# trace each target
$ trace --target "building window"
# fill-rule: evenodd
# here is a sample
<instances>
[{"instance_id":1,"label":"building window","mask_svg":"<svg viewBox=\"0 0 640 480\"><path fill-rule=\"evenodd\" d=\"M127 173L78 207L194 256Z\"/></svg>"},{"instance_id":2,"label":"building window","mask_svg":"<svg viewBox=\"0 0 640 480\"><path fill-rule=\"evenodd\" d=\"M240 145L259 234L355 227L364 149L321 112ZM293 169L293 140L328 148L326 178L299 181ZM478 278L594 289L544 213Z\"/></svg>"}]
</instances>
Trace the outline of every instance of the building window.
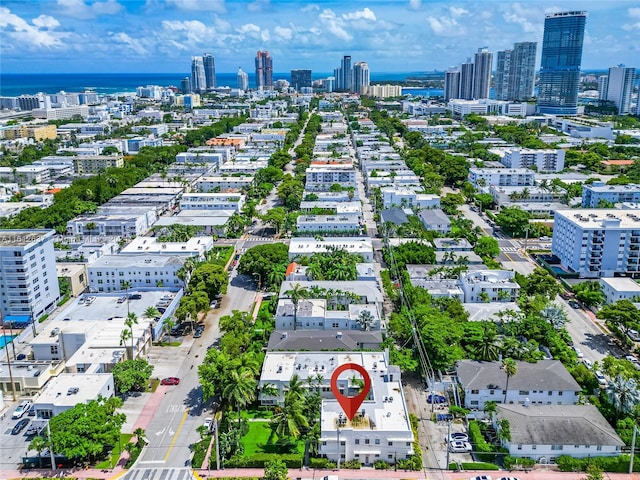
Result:
<instances>
[{"instance_id":1,"label":"building window","mask_svg":"<svg viewBox=\"0 0 640 480\"><path fill-rule=\"evenodd\" d=\"M360 439L358 438L355 439L355 444L358 445L360 444Z\"/></svg>"},{"instance_id":2,"label":"building window","mask_svg":"<svg viewBox=\"0 0 640 480\"><path fill-rule=\"evenodd\" d=\"M388 444L388 446L393 446L393 442L391 441L389 441Z\"/></svg>"},{"instance_id":3,"label":"building window","mask_svg":"<svg viewBox=\"0 0 640 480\"><path fill-rule=\"evenodd\" d=\"M553 393L553 391L548 391L548 396L551 396Z\"/></svg>"},{"instance_id":4,"label":"building window","mask_svg":"<svg viewBox=\"0 0 640 480\"><path fill-rule=\"evenodd\" d=\"M558 393L558 396L562 396L563 394L562 390L561 392L560 390Z\"/></svg>"},{"instance_id":5,"label":"building window","mask_svg":"<svg viewBox=\"0 0 640 480\"><path fill-rule=\"evenodd\" d=\"M597 446L597 451L602 451L602 446L600 445Z\"/></svg>"},{"instance_id":6,"label":"building window","mask_svg":"<svg viewBox=\"0 0 640 480\"><path fill-rule=\"evenodd\" d=\"M469 403L472 405L477 406L479 405L479 401L477 400L473 400Z\"/></svg>"},{"instance_id":7,"label":"building window","mask_svg":"<svg viewBox=\"0 0 640 480\"><path fill-rule=\"evenodd\" d=\"M369 445L370 443L370 439L366 438L368 439L365 439L365 445Z\"/></svg>"},{"instance_id":8,"label":"building window","mask_svg":"<svg viewBox=\"0 0 640 480\"><path fill-rule=\"evenodd\" d=\"M376 438L374 442L375 444L376 445L380 445L380 439L378 438Z\"/></svg>"},{"instance_id":9,"label":"building window","mask_svg":"<svg viewBox=\"0 0 640 480\"><path fill-rule=\"evenodd\" d=\"M518 444L517 448L518 450L522 450L522 444Z\"/></svg>"},{"instance_id":10,"label":"building window","mask_svg":"<svg viewBox=\"0 0 640 480\"><path fill-rule=\"evenodd\" d=\"M519 395L529 395L529 391L521 390L519 391Z\"/></svg>"},{"instance_id":11,"label":"building window","mask_svg":"<svg viewBox=\"0 0 640 480\"><path fill-rule=\"evenodd\" d=\"M563 450L563 446L561 445L552 445L551 448L552 452L554 450L561 450L559 451Z\"/></svg>"},{"instance_id":12,"label":"building window","mask_svg":"<svg viewBox=\"0 0 640 480\"><path fill-rule=\"evenodd\" d=\"M471 390L471 394L479 394L479 390Z\"/></svg>"},{"instance_id":13,"label":"building window","mask_svg":"<svg viewBox=\"0 0 640 480\"><path fill-rule=\"evenodd\" d=\"M50 352L52 355L56 355L60 352L58 352L58 347L57 345L53 345L51 346L50 347Z\"/></svg>"}]
</instances>

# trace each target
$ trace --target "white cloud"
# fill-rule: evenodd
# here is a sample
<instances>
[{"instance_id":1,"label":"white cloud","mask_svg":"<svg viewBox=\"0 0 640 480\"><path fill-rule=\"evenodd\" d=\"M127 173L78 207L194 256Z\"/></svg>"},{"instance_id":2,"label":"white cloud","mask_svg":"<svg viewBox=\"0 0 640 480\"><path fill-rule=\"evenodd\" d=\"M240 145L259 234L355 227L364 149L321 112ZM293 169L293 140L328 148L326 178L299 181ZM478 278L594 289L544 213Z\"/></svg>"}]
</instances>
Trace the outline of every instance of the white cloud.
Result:
<instances>
[{"instance_id":1,"label":"white cloud","mask_svg":"<svg viewBox=\"0 0 640 480\"><path fill-rule=\"evenodd\" d=\"M247 10L250 12L259 12L265 10L265 8L269 6L269 0L257 0L247 5Z\"/></svg>"},{"instance_id":2,"label":"white cloud","mask_svg":"<svg viewBox=\"0 0 640 480\"><path fill-rule=\"evenodd\" d=\"M242 34L249 33L255 33L260 32L260 27L254 24L245 24L235 30L237 31L237 32Z\"/></svg>"},{"instance_id":3,"label":"white cloud","mask_svg":"<svg viewBox=\"0 0 640 480\"><path fill-rule=\"evenodd\" d=\"M422 0L410 0L410 8L414 10L418 10L420 9L422 4Z\"/></svg>"},{"instance_id":4,"label":"white cloud","mask_svg":"<svg viewBox=\"0 0 640 480\"><path fill-rule=\"evenodd\" d=\"M344 20L355 20L364 19L374 21L376 21L376 17L373 11L366 7L362 10L353 12L341 15Z\"/></svg>"},{"instance_id":5,"label":"white cloud","mask_svg":"<svg viewBox=\"0 0 640 480\"><path fill-rule=\"evenodd\" d=\"M45 47L49 48L65 46L61 40L71 35L67 33L52 31L61 24L54 18L46 15L42 15L32 20L33 24L30 24L22 18L14 14L8 8L0 7L0 27L6 36L15 40L20 43L29 47Z\"/></svg>"},{"instance_id":6,"label":"white cloud","mask_svg":"<svg viewBox=\"0 0 640 480\"><path fill-rule=\"evenodd\" d=\"M320 8L318 5L314 4L309 4L302 8L301 7L301 11L304 12L308 13L315 12L320 10Z\"/></svg>"},{"instance_id":7,"label":"white cloud","mask_svg":"<svg viewBox=\"0 0 640 480\"><path fill-rule=\"evenodd\" d=\"M455 19L446 17L434 18L436 17L429 16L427 19L432 30L436 35L440 35L445 36L450 35L454 35L458 34L459 30L459 24Z\"/></svg>"},{"instance_id":8,"label":"white cloud","mask_svg":"<svg viewBox=\"0 0 640 480\"><path fill-rule=\"evenodd\" d=\"M636 7L632 8L629 8L628 10L628 14L631 18L635 18L640 19L640 7Z\"/></svg>"},{"instance_id":9,"label":"white cloud","mask_svg":"<svg viewBox=\"0 0 640 480\"><path fill-rule=\"evenodd\" d=\"M503 14L503 18L506 22L520 25L523 31L527 33L541 33L543 28L543 24L540 20L540 13L538 9L528 9L517 3L512 4L512 11L504 12Z\"/></svg>"},{"instance_id":10,"label":"white cloud","mask_svg":"<svg viewBox=\"0 0 640 480\"><path fill-rule=\"evenodd\" d=\"M352 37L344 28L344 22L341 18L337 17L335 13L330 9L323 10L319 16L320 21L327 27L330 33L339 38L343 40L348 41L352 39Z\"/></svg>"},{"instance_id":11,"label":"white cloud","mask_svg":"<svg viewBox=\"0 0 640 480\"><path fill-rule=\"evenodd\" d=\"M216 16L214 20L215 29L221 32L229 32L233 29L231 23L217 16Z\"/></svg>"},{"instance_id":12,"label":"white cloud","mask_svg":"<svg viewBox=\"0 0 640 480\"><path fill-rule=\"evenodd\" d=\"M276 26L274 30L276 35L285 40L291 40L293 35L293 33L292 29L278 26Z\"/></svg>"},{"instance_id":13,"label":"white cloud","mask_svg":"<svg viewBox=\"0 0 640 480\"><path fill-rule=\"evenodd\" d=\"M628 8L628 16L632 19L632 23L627 23L622 25L622 28L627 31L633 31L637 30L640 31L640 7ZM639 21L634 21L636 19Z\"/></svg>"},{"instance_id":14,"label":"white cloud","mask_svg":"<svg viewBox=\"0 0 640 480\"><path fill-rule=\"evenodd\" d=\"M263 42L267 42L270 41L270 34L268 29L266 29L261 31L260 37Z\"/></svg>"},{"instance_id":15,"label":"white cloud","mask_svg":"<svg viewBox=\"0 0 640 480\"><path fill-rule=\"evenodd\" d=\"M57 0L58 6L62 9L60 13L63 15L81 19L85 19L94 18L101 15L112 15L120 12L124 7L115 0L110 0L88 4L83 0Z\"/></svg>"},{"instance_id":16,"label":"white cloud","mask_svg":"<svg viewBox=\"0 0 640 480\"><path fill-rule=\"evenodd\" d=\"M226 12L224 0L166 0L166 4L170 6L172 5L182 10L197 11L212 11L221 13Z\"/></svg>"},{"instance_id":17,"label":"white cloud","mask_svg":"<svg viewBox=\"0 0 640 480\"><path fill-rule=\"evenodd\" d=\"M469 14L469 11L463 8L460 8L452 6L449 9L452 16L454 17L458 17Z\"/></svg>"},{"instance_id":18,"label":"white cloud","mask_svg":"<svg viewBox=\"0 0 640 480\"><path fill-rule=\"evenodd\" d=\"M123 44L132 50L137 54L142 55L147 55L148 53L146 47L145 49L140 40L132 38L127 34L123 32L112 34L112 38L118 42Z\"/></svg>"}]
</instances>

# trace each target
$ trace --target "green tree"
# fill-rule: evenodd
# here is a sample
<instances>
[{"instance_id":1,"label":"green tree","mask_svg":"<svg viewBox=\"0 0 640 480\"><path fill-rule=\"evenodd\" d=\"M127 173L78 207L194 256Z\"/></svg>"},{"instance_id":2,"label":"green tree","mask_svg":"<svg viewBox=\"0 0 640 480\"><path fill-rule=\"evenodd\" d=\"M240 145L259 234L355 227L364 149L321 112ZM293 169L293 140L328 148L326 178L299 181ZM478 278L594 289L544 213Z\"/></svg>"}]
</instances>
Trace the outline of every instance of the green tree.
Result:
<instances>
[{"instance_id":1,"label":"green tree","mask_svg":"<svg viewBox=\"0 0 640 480\"><path fill-rule=\"evenodd\" d=\"M587 467L586 471L587 475L584 479L585 480L602 480L604 479L603 472L602 468L598 466L598 465L594 463L590 463Z\"/></svg>"},{"instance_id":2,"label":"green tree","mask_svg":"<svg viewBox=\"0 0 640 480\"><path fill-rule=\"evenodd\" d=\"M617 327L622 329L626 335L629 331L629 330L640 325L640 312L630 300L624 299L603 307L597 314L598 318L604 319L610 322Z\"/></svg>"},{"instance_id":3,"label":"green tree","mask_svg":"<svg viewBox=\"0 0 640 480\"><path fill-rule=\"evenodd\" d=\"M144 391L150 379L154 367L148 363L144 358L133 359L125 360L114 365L112 372L114 379L115 386L117 391L124 394L133 391Z\"/></svg>"},{"instance_id":4,"label":"green tree","mask_svg":"<svg viewBox=\"0 0 640 480\"><path fill-rule=\"evenodd\" d=\"M290 262L288 255L288 246L282 243L273 243L255 246L249 249L241 256L238 267L240 273L248 275L259 274L263 283L266 288L274 288L279 287L283 279L281 275L271 277L270 272L277 267L282 273L282 267L286 272L286 268ZM279 282L273 280L277 280L282 278Z\"/></svg>"},{"instance_id":5,"label":"green tree","mask_svg":"<svg viewBox=\"0 0 640 480\"><path fill-rule=\"evenodd\" d=\"M199 290L204 292L208 295L209 299L213 299L219 294L223 294L227 292L228 278L228 274L222 265L210 263L205 263L200 265L193 271L189 285L189 290L194 291Z\"/></svg>"},{"instance_id":6,"label":"green tree","mask_svg":"<svg viewBox=\"0 0 640 480\"><path fill-rule=\"evenodd\" d=\"M241 420L240 415L240 409L255 400L256 396L257 383L252 372L246 369L241 371L233 370L230 373L229 383L226 384L222 392L222 397L232 404L236 406L238 414L238 424Z\"/></svg>"},{"instance_id":7,"label":"green tree","mask_svg":"<svg viewBox=\"0 0 640 480\"><path fill-rule=\"evenodd\" d=\"M269 210L266 214L261 217L262 221L268 224L273 227L278 234L285 222L287 214L285 208L281 207L276 207Z\"/></svg>"},{"instance_id":8,"label":"green tree","mask_svg":"<svg viewBox=\"0 0 640 480\"><path fill-rule=\"evenodd\" d=\"M34 450L38 452L39 468L42 468L42 453L45 449L49 447L49 441L44 436L38 435L33 438L29 444L29 450Z\"/></svg>"},{"instance_id":9,"label":"green tree","mask_svg":"<svg viewBox=\"0 0 640 480\"><path fill-rule=\"evenodd\" d=\"M160 312L157 308L153 306L150 306L145 309L144 316L145 317L152 320L160 316Z\"/></svg>"},{"instance_id":10,"label":"green tree","mask_svg":"<svg viewBox=\"0 0 640 480\"><path fill-rule=\"evenodd\" d=\"M502 362L502 368L505 373L506 377L506 383L503 403L506 404L507 402L507 395L509 382L510 378L514 376L517 372L517 364L513 359L509 358L505 358Z\"/></svg>"},{"instance_id":11,"label":"green tree","mask_svg":"<svg viewBox=\"0 0 640 480\"><path fill-rule=\"evenodd\" d=\"M526 229L529 225L529 222L531 218L531 214L517 207L504 207L496 216L496 223L501 227L504 232L513 237L524 237Z\"/></svg>"},{"instance_id":12,"label":"green tree","mask_svg":"<svg viewBox=\"0 0 640 480\"><path fill-rule=\"evenodd\" d=\"M500 254L500 248L498 243L496 239L492 237L488 236L483 236L478 239L473 249L474 253L475 253L481 257L494 258L498 257Z\"/></svg>"},{"instance_id":13,"label":"green tree","mask_svg":"<svg viewBox=\"0 0 640 480\"><path fill-rule=\"evenodd\" d=\"M125 320L125 324L129 329L130 333L129 337L131 341L131 353L132 359L134 356L134 352L133 354L134 346L134 337L133 326L138 324L138 320L137 315L133 312L129 312Z\"/></svg>"},{"instance_id":14,"label":"green tree","mask_svg":"<svg viewBox=\"0 0 640 480\"><path fill-rule=\"evenodd\" d=\"M288 469L284 461L277 459L266 461L264 473L263 480L287 480Z\"/></svg>"},{"instance_id":15,"label":"green tree","mask_svg":"<svg viewBox=\"0 0 640 480\"><path fill-rule=\"evenodd\" d=\"M587 306L597 306L604 303L605 297L600 282L596 281L585 281L587 282L582 282L573 286L573 290L576 295L576 298Z\"/></svg>"},{"instance_id":16,"label":"green tree","mask_svg":"<svg viewBox=\"0 0 640 480\"><path fill-rule=\"evenodd\" d=\"M538 295L543 296L549 300L555 299L555 297L560 293L560 287L557 281L544 269L538 266L532 273L526 276L516 273L515 275L515 279L520 286L523 293L528 296L532 297Z\"/></svg>"},{"instance_id":17,"label":"green tree","mask_svg":"<svg viewBox=\"0 0 640 480\"><path fill-rule=\"evenodd\" d=\"M607 393L611 402L617 411L621 416L632 411L636 405L640 404L640 391L638 388L638 384L634 378L625 379L622 375L618 375L607 384Z\"/></svg>"},{"instance_id":18,"label":"green tree","mask_svg":"<svg viewBox=\"0 0 640 480\"><path fill-rule=\"evenodd\" d=\"M297 314L299 302L302 298L307 298L308 294L308 290L303 287L297 283L291 287L291 289L284 292L284 295L291 300L294 307L294 330L298 329L297 328Z\"/></svg>"}]
</instances>

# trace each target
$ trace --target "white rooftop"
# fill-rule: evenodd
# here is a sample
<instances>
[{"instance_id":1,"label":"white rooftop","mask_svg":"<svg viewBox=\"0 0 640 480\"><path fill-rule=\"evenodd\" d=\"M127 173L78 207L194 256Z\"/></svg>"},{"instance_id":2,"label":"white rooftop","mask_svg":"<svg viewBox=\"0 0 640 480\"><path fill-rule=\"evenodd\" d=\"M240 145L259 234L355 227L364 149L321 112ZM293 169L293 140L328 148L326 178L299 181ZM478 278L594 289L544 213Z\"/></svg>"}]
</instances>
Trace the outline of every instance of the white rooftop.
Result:
<instances>
[{"instance_id":1,"label":"white rooftop","mask_svg":"<svg viewBox=\"0 0 640 480\"><path fill-rule=\"evenodd\" d=\"M73 407L78 404L87 402L96 399L107 383L113 382L111 373L96 373L92 374L84 373L62 373L55 377L51 378L36 401L37 404L46 405L54 405L60 407Z\"/></svg>"},{"instance_id":2,"label":"white rooftop","mask_svg":"<svg viewBox=\"0 0 640 480\"><path fill-rule=\"evenodd\" d=\"M603 277L599 279L602 283L606 284L616 291L623 292L637 292L640 296L640 286L637 282L630 278L626 277Z\"/></svg>"},{"instance_id":3,"label":"white rooftop","mask_svg":"<svg viewBox=\"0 0 640 480\"><path fill-rule=\"evenodd\" d=\"M583 228L588 228L599 229L603 228L603 221L606 225L606 228L635 229L640 229L640 215L631 209L631 211L615 209L568 209L563 210L556 210L555 217L563 217L574 223L579 225Z\"/></svg>"}]
</instances>

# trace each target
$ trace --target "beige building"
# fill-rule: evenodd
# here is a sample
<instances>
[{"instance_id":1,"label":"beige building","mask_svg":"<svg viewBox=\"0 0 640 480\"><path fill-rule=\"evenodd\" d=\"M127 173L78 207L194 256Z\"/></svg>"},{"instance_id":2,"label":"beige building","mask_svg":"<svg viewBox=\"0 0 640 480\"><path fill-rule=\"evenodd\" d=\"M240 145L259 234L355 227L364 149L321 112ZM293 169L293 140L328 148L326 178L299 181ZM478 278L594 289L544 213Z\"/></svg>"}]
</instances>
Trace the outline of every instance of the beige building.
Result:
<instances>
[{"instance_id":1,"label":"beige building","mask_svg":"<svg viewBox=\"0 0 640 480\"><path fill-rule=\"evenodd\" d=\"M5 130L4 131L4 138L10 140L20 138L33 138L37 141L41 141L47 139L55 139L57 135L57 130L55 125L19 125Z\"/></svg>"},{"instance_id":2,"label":"beige building","mask_svg":"<svg viewBox=\"0 0 640 480\"><path fill-rule=\"evenodd\" d=\"M0 396L12 394L11 380L12 380L16 395L20 396L27 395L31 396L39 393L46 383L52 378L64 371L64 362L55 360L24 360L22 361L10 361L11 375L9 375L9 364L6 362L0 362Z\"/></svg>"},{"instance_id":3,"label":"beige building","mask_svg":"<svg viewBox=\"0 0 640 480\"><path fill-rule=\"evenodd\" d=\"M88 276L85 263L56 263L57 275L60 278L65 278L70 281L71 294L73 297L77 297L85 291L88 286Z\"/></svg>"},{"instance_id":4,"label":"beige building","mask_svg":"<svg viewBox=\"0 0 640 480\"><path fill-rule=\"evenodd\" d=\"M73 157L74 167L75 173L82 174L88 173L91 174L96 174L109 168L122 167L124 166L123 155L100 155L98 156L83 156Z\"/></svg>"}]
</instances>

